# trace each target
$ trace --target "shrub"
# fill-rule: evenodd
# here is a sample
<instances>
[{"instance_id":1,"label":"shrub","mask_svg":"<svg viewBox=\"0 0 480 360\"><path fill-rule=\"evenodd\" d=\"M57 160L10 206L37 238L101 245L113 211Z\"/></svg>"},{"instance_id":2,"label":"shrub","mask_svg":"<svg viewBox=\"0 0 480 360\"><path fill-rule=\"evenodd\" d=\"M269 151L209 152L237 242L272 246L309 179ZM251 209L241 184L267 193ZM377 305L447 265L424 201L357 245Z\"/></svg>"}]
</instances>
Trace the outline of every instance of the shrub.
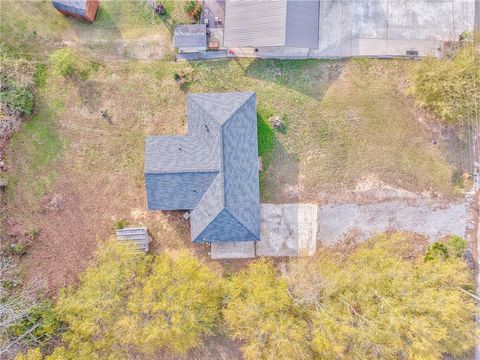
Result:
<instances>
[{"instance_id":1,"label":"shrub","mask_svg":"<svg viewBox=\"0 0 480 360\"><path fill-rule=\"evenodd\" d=\"M478 90L480 87L480 55L479 51L476 47L474 41L466 42L459 48L455 50L451 58L435 59L437 58L427 58L423 60L415 67L412 75L413 83L411 91L415 96L418 104L434 112L447 123L462 124L467 124L476 118L476 107L479 100L478 95Z\"/></svg>"},{"instance_id":2,"label":"shrub","mask_svg":"<svg viewBox=\"0 0 480 360\"><path fill-rule=\"evenodd\" d=\"M64 77L70 77L79 76L81 80L86 80L92 72L94 72L98 70L99 65L95 63L81 59L80 55L72 49L68 48L61 48L56 50L50 54L49 59L53 72L58 74Z\"/></svg>"},{"instance_id":3,"label":"shrub","mask_svg":"<svg viewBox=\"0 0 480 360\"><path fill-rule=\"evenodd\" d=\"M4 103L14 110L21 114L27 116L32 114L33 106L33 95L32 91L28 88L20 85L14 81L5 80L4 87L0 93L0 101Z\"/></svg>"},{"instance_id":4,"label":"shrub","mask_svg":"<svg viewBox=\"0 0 480 360\"><path fill-rule=\"evenodd\" d=\"M116 230L120 230L125 228L128 224L128 221L124 219L120 219L114 223L114 227Z\"/></svg>"},{"instance_id":5,"label":"shrub","mask_svg":"<svg viewBox=\"0 0 480 360\"><path fill-rule=\"evenodd\" d=\"M11 253L15 255L20 256L24 255L27 251L27 245L22 243L12 243L14 244L10 244L10 249Z\"/></svg>"},{"instance_id":6,"label":"shrub","mask_svg":"<svg viewBox=\"0 0 480 360\"><path fill-rule=\"evenodd\" d=\"M73 76L78 69L78 61L76 53L72 49L68 48L62 48L56 50L51 54L49 58L53 71L65 77L69 77Z\"/></svg>"},{"instance_id":7,"label":"shrub","mask_svg":"<svg viewBox=\"0 0 480 360\"><path fill-rule=\"evenodd\" d=\"M30 227L29 227L26 234L31 240L35 240L38 236L40 232L36 227L32 226Z\"/></svg>"},{"instance_id":8,"label":"shrub","mask_svg":"<svg viewBox=\"0 0 480 360\"><path fill-rule=\"evenodd\" d=\"M179 85L182 90L186 90L191 84L194 80L195 72L193 68L184 68L175 73L174 76L175 81L179 84Z\"/></svg>"},{"instance_id":9,"label":"shrub","mask_svg":"<svg viewBox=\"0 0 480 360\"><path fill-rule=\"evenodd\" d=\"M202 11L202 7L200 2L196 0L190 0L185 3L184 8L185 12L190 16L197 22L200 20L201 15Z\"/></svg>"},{"instance_id":10,"label":"shrub","mask_svg":"<svg viewBox=\"0 0 480 360\"><path fill-rule=\"evenodd\" d=\"M452 235L446 242L436 242L429 246L425 255L425 261L438 260L440 259L443 260L450 258L461 258L464 254L467 248L467 244L466 240L461 237L456 235Z\"/></svg>"}]
</instances>

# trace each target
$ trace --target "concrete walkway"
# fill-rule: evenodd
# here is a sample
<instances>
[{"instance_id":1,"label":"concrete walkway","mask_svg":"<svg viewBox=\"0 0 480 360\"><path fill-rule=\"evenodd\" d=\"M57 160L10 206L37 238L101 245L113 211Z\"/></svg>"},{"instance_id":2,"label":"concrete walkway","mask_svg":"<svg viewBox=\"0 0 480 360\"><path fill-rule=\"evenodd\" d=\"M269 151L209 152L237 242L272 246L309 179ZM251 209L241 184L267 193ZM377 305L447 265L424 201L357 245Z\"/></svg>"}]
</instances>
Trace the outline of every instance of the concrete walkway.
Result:
<instances>
[{"instance_id":1,"label":"concrete walkway","mask_svg":"<svg viewBox=\"0 0 480 360\"><path fill-rule=\"evenodd\" d=\"M315 253L317 240L317 205L311 204L260 204L260 222L261 230L260 241L256 242L247 241L239 242L211 243L211 259L252 258L256 256L269 256L273 257L294 256L311 256Z\"/></svg>"},{"instance_id":2,"label":"concrete walkway","mask_svg":"<svg viewBox=\"0 0 480 360\"><path fill-rule=\"evenodd\" d=\"M429 237L432 241L446 235L454 234L464 237L468 218L468 214L464 203L451 204L445 208L436 207L426 201L421 201L415 206L401 200L364 205L350 204L334 204L319 206L318 213L318 241L324 245L331 245L342 240L350 235L354 235L356 239L365 239L377 233L393 230L398 230L418 233Z\"/></svg>"}]
</instances>

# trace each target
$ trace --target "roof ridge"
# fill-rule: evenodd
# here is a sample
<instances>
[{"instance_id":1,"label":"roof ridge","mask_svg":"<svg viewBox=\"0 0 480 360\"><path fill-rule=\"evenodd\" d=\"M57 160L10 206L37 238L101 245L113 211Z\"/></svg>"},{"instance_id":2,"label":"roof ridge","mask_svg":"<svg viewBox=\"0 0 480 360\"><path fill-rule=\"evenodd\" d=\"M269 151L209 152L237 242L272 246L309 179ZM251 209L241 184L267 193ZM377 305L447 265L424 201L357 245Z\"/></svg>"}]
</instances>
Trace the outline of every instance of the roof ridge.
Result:
<instances>
[{"instance_id":1,"label":"roof ridge","mask_svg":"<svg viewBox=\"0 0 480 360\"><path fill-rule=\"evenodd\" d=\"M246 102L252 98L256 93L257 92L249 91L243 92L233 91L235 92L217 93L193 93L188 95L189 98L202 109L205 113L209 115L212 120L222 128L224 124L230 120ZM210 114L208 110L203 107L202 104L195 100L195 95L205 95L210 96L216 94L246 94L248 93L251 95L243 101L228 117L228 119L223 122L223 124L217 121L216 121L215 117Z\"/></svg>"},{"instance_id":2,"label":"roof ridge","mask_svg":"<svg viewBox=\"0 0 480 360\"><path fill-rule=\"evenodd\" d=\"M176 170L172 171L168 170L164 171L148 172L144 172L145 175L153 175L172 174L187 174L192 173L197 174L216 173L220 173L221 171L222 170L214 169L211 170L209 169L205 170L198 171L190 170L182 171Z\"/></svg>"},{"instance_id":3,"label":"roof ridge","mask_svg":"<svg viewBox=\"0 0 480 360\"><path fill-rule=\"evenodd\" d=\"M222 176L223 184L224 182L224 180L223 171L216 171L217 173L212 182L202 196L198 202L197 205L201 202L208 192L217 178L217 177ZM224 188L222 185L221 189L223 196L221 197L222 199L222 209L225 209L225 193ZM218 212L221 213L221 212L222 211ZM215 215L218 216L218 215L219 214Z\"/></svg>"},{"instance_id":4,"label":"roof ridge","mask_svg":"<svg viewBox=\"0 0 480 360\"><path fill-rule=\"evenodd\" d=\"M221 211L225 211L234 219L252 236L255 238L260 237L252 233L252 231L243 223L229 211L227 207L223 207L225 208Z\"/></svg>"},{"instance_id":5,"label":"roof ridge","mask_svg":"<svg viewBox=\"0 0 480 360\"><path fill-rule=\"evenodd\" d=\"M233 118L233 116L247 103L245 102L249 101L252 97L253 96L257 94L255 92L251 92L251 96L246 99L229 117L222 125L221 123L221 128L223 128L223 126ZM222 146L223 144L223 137L222 139ZM246 93L248 93L247 91Z\"/></svg>"}]
</instances>

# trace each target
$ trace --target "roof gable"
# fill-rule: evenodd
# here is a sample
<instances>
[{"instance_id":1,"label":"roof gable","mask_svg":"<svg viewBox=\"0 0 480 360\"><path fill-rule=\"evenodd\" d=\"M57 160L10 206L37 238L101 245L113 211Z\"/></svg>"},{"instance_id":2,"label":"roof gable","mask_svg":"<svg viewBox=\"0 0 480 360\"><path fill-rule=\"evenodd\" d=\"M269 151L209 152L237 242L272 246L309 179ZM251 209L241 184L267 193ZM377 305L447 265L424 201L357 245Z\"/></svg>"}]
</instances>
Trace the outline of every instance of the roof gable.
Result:
<instances>
[{"instance_id":1,"label":"roof gable","mask_svg":"<svg viewBox=\"0 0 480 360\"><path fill-rule=\"evenodd\" d=\"M145 174L146 187L148 208L154 210L190 210L195 208L211 185L218 173L219 172L185 172L187 173L159 174Z\"/></svg>"},{"instance_id":2,"label":"roof gable","mask_svg":"<svg viewBox=\"0 0 480 360\"><path fill-rule=\"evenodd\" d=\"M224 93L210 94L206 93L202 94L195 94L189 95L189 106L194 104L205 111L211 118L214 121L221 126L234 115L234 113L241 109L249 99L254 98L255 92L240 92L238 93ZM189 113L191 111L189 107Z\"/></svg>"},{"instance_id":3,"label":"roof gable","mask_svg":"<svg viewBox=\"0 0 480 360\"><path fill-rule=\"evenodd\" d=\"M213 221L208 224L208 226L195 238L191 240L194 242L217 242L240 241L255 241L260 239L251 233L245 226L229 213L227 209L223 209Z\"/></svg>"}]
</instances>

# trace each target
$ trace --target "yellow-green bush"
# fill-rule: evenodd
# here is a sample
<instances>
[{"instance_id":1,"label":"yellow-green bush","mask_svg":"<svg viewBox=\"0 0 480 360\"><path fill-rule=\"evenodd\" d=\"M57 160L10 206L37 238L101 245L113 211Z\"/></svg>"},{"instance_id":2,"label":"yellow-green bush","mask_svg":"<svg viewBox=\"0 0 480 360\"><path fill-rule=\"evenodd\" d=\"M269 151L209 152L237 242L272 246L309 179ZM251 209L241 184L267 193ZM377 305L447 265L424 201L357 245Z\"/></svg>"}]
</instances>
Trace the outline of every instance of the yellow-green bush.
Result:
<instances>
[{"instance_id":1,"label":"yellow-green bush","mask_svg":"<svg viewBox=\"0 0 480 360\"><path fill-rule=\"evenodd\" d=\"M413 84L411 90L415 96L418 104L434 112L447 123L460 124L466 124L475 120L479 110L478 105L480 101L480 51L475 42L471 41L465 43L453 53L452 57L448 57L440 59L432 58L427 58L421 61L414 69L412 76Z\"/></svg>"}]
</instances>

